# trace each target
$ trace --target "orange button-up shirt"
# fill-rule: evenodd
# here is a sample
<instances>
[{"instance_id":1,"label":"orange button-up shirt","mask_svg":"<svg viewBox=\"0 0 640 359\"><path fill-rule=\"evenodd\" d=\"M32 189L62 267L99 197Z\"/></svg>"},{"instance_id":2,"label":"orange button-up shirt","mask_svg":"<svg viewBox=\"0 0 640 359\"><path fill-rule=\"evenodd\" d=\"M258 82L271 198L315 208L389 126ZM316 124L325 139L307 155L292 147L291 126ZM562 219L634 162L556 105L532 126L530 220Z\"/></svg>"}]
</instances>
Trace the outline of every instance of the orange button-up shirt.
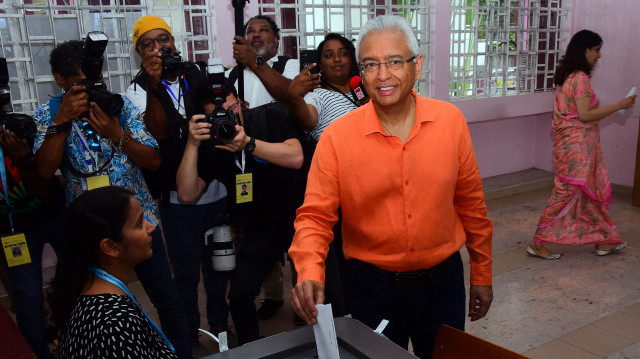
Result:
<instances>
[{"instance_id":1,"label":"orange button-up shirt","mask_svg":"<svg viewBox=\"0 0 640 359\"><path fill-rule=\"evenodd\" d=\"M389 271L410 271L429 268L440 263L466 244L470 256L472 285L491 285L491 253L492 223L487 217L487 210L479 171L466 121L460 111L449 103L421 97L413 92L416 103L415 122L404 145L397 137L385 134L371 102L347 114L330 125L320 137L310 169L304 203L298 210L295 222L296 233L289 253L294 261L299 281L314 280L324 284L325 260L329 243L333 240L332 228L338 219L338 209L342 208L343 222L343 248L346 259L356 259Z\"/></svg>"}]
</instances>

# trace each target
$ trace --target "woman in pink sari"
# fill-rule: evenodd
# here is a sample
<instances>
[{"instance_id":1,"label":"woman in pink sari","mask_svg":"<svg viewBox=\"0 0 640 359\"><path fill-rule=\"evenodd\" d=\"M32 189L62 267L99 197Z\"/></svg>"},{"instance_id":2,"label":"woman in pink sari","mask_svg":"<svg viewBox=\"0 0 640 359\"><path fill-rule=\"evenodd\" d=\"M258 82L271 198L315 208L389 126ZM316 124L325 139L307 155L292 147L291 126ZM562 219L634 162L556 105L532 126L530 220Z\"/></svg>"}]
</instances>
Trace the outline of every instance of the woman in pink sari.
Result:
<instances>
[{"instance_id":1,"label":"woman in pink sari","mask_svg":"<svg viewBox=\"0 0 640 359\"><path fill-rule=\"evenodd\" d=\"M611 194L611 189L600 143L598 121L619 110L629 108L634 104L636 96L630 96L610 105L600 107L598 99L590 85L589 77L600 56L602 40L598 34L588 30L582 30L574 35L569 43L565 54L558 65L554 77L556 92L552 127L555 133L554 150L554 162L556 169L555 186L548 204L542 213L535 236L527 249L527 253L546 259L557 259L561 256L544 247L543 243L574 245L587 244L595 244L596 255L606 255L625 248L629 242L622 242L618 233L614 222L606 213Z\"/></svg>"}]
</instances>

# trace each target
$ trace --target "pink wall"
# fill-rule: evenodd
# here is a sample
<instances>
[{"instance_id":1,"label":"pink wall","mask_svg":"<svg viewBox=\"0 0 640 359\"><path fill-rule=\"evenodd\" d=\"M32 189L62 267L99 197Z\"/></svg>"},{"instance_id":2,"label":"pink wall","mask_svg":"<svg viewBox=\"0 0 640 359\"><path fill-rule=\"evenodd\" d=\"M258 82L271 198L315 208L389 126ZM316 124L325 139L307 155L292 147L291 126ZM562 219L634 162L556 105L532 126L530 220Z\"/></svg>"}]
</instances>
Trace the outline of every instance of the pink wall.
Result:
<instances>
[{"instance_id":1,"label":"pink wall","mask_svg":"<svg viewBox=\"0 0 640 359\"><path fill-rule=\"evenodd\" d=\"M216 27L216 55L222 59L222 64L226 66L235 66L235 61L232 52L232 42L235 35L234 10L231 0L214 0ZM253 0L249 3L246 3L244 10L244 19L243 23L253 16L258 14L258 8L257 4L258 0Z\"/></svg>"},{"instance_id":2,"label":"pink wall","mask_svg":"<svg viewBox=\"0 0 640 359\"><path fill-rule=\"evenodd\" d=\"M588 29L599 33L603 39L602 55L592 75L592 85L603 106L619 100L626 95L631 87L636 86L640 91L640 49L637 38L638 20L640 16L640 6L636 0L601 1L597 0L574 1L572 29L574 33L582 29ZM632 186L634 173L640 111L640 103L636 103L626 118L616 114L612 115L600 122L602 147L612 183Z\"/></svg>"}]
</instances>

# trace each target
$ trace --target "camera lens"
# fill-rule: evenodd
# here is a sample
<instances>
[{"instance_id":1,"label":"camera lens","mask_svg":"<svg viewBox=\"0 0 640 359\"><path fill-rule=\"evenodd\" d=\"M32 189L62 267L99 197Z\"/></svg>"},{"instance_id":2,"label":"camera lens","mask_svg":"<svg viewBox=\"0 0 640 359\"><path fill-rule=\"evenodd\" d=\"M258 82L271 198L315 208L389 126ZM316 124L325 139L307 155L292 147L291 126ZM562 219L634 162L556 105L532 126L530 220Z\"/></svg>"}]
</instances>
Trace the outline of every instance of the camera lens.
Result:
<instances>
[{"instance_id":1,"label":"camera lens","mask_svg":"<svg viewBox=\"0 0 640 359\"><path fill-rule=\"evenodd\" d=\"M236 134L235 127L229 124L222 124L218 129L217 134L217 136L221 141L226 142L231 142L235 136Z\"/></svg>"}]
</instances>

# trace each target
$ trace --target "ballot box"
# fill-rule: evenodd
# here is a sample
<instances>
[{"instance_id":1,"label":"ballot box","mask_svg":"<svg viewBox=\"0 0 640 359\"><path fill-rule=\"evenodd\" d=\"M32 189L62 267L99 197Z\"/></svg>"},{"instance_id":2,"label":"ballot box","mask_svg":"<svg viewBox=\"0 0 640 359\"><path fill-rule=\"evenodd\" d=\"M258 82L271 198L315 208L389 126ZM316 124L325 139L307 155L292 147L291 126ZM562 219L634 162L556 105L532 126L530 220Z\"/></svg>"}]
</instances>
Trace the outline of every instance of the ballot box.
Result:
<instances>
[{"instance_id":1,"label":"ballot box","mask_svg":"<svg viewBox=\"0 0 640 359\"><path fill-rule=\"evenodd\" d=\"M249 358L278 359L311 359L318 358L317 349L313 329L310 325L296 330L271 336L224 352L205 357L207 359L245 359ZM361 358L382 359L408 359L416 357L386 338L376 333L370 328L355 319L341 317L334 319L340 356L341 359Z\"/></svg>"}]
</instances>

